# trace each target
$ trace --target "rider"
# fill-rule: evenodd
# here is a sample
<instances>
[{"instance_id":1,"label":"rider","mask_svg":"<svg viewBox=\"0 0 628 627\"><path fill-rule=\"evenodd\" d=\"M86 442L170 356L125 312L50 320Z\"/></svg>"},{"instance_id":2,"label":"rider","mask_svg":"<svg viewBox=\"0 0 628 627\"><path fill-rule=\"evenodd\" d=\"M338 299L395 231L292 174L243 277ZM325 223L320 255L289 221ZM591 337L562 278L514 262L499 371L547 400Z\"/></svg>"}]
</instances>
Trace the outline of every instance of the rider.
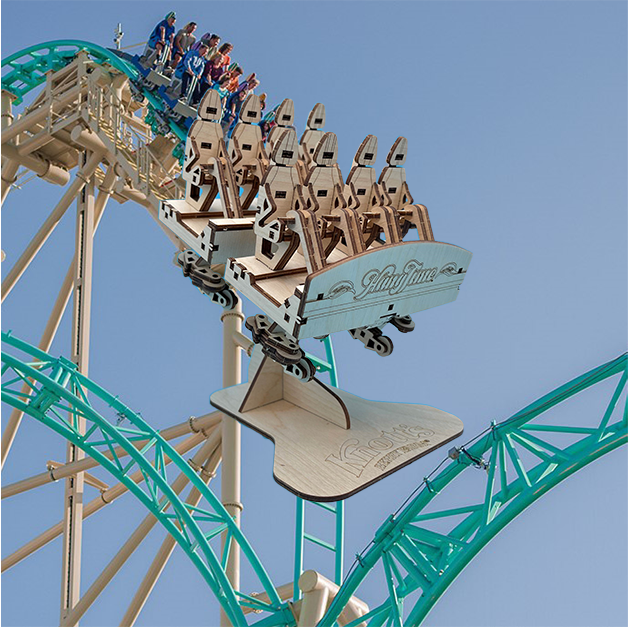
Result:
<instances>
[{"instance_id":1,"label":"rider","mask_svg":"<svg viewBox=\"0 0 628 627\"><path fill-rule=\"evenodd\" d=\"M197 26L195 22L189 22L183 29L179 30L174 39L174 41L171 67L174 69L185 54L191 47L194 43L196 39L193 34Z\"/></svg>"},{"instance_id":2,"label":"rider","mask_svg":"<svg viewBox=\"0 0 628 627\"><path fill-rule=\"evenodd\" d=\"M231 53L233 49L233 45L227 41L226 43L222 44L218 50L223 56L223 65L226 70L231 63L230 53Z\"/></svg>"},{"instance_id":3,"label":"rider","mask_svg":"<svg viewBox=\"0 0 628 627\"><path fill-rule=\"evenodd\" d=\"M246 89L242 89L230 95L227 100L224 110L223 117L221 124L222 129L225 136L229 136L237 123L242 105L248 94Z\"/></svg>"},{"instance_id":4,"label":"rider","mask_svg":"<svg viewBox=\"0 0 628 627\"><path fill-rule=\"evenodd\" d=\"M196 50L200 47L201 43L205 43L208 45L209 51L207 56L211 58L216 51L217 53L218 46L220 42L220 35L214 34L208 32L208 33L203 34L201 38L197 42L192 45L192 49Z\"/></svg>"},{"instance_id":5,"label":"rider","mask_svg":"<svg viewBox=\"0 0 628 627\"><path fill-rule=\"evenodd\" d=\"M205 56L208 50L207 44L202 43L198 50L189 50L185 55L175 70L175 78L179 78L182 82L181 93L182 97L186 94L190 81L195 77L200 80L205 64ZM197 89L196 87L190 101L194 102Z\"/></svg>"},{"instance_id":6,"label":"rider","mask_svg":"<svg viewBox=\"0 0 628 627\"><path fill-rule=\"evenodd\" d=\"M224 106L226 99L229 94L227 87L229 81L231 77L229 72L224 72L217 81L215 81L211 88L218 91L219 95Z\"/></svg>"},{"instance_id":7,"label":"rider","mask_svg":"<svg viewBox=\"0 0 628 627\"><path fill-rule=\"evenodd\" d=\"M222 66L222 55L216 51L213 55L211 55L211 48L208 53L209 58L206 62L202 74L200 85L198 92L198 99L202 98L205 93L220 77L224 72Z\"/></svg>"},{"instance_id":8,"label":"rider","mask_svg":"<svg viewBox=\"0 0 628 627\"><path fill-rule=\"evenodd\" d=\"M175 28L176 14L170 11L161 22L159 22L150 35L148 43L148 47L156 50L160 56L167 43L172 49Z\"/></svg>"},{"instance_id":9,"label":"rider","mask_svg":"<svg viewBox=\"0 0 628 627\"><path fill-rule=\"evenodd\" d=\"M231 72L231 78L227 86L227 90L231 93L234 93L239 90L240 82L239 84L239 79L243 74L243 69L236 63L234 63L229 66L228 70Z\"/></svg>"}]
</instances>

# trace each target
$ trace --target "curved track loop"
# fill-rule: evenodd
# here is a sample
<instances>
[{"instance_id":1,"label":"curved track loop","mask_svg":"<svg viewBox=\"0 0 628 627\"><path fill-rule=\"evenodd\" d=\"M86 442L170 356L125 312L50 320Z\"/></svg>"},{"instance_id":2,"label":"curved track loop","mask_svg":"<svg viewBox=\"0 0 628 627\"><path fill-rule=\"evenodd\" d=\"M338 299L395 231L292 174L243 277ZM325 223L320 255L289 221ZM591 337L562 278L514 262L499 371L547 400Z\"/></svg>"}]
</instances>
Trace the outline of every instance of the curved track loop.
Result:
<instances>
[{"instance_id":1,"label":"curved track loop","mask_svg":"<svg viewBox=\"0 0 628 627\"><path fill-rule=\"evenodd\" d=\"M133 80L138 79L138 73L134 66L127 62L112 51L92 43L80 40L55 40L35 45L15 53L2 60L3 75L1 82L2 88L17 97L13 104L20 104L26 94L46 80L46 72L59 70L72 61L81 50L88 53L91 59L100 65L106 64L123 73ZM143 90L143 94L152 109L162 111L164 106L161 100L148 90ZM180 141L185 141L187 130L170 120L170 129Z\"/></svg>"},{"instance_id":2,"label":"curved track loop","mask_svg":"<svg viewBox=\"0 0 628 627\"><path fill-rule=\"evenodd\" d=\"M281 617L286 613L286 609L258 558L242 533L218 499L188 464L159 433L123 403L77 371L75 365L62 357L57 359L4 332L1 339L13 349L26 355L23 359L2 352L2 401L33 417L79 447L126 486L158 520L175 539L202 575L233 625L247 625L242 607L270 612ZM224 570L229 551L234 544L238 546L258 577L259 583L270 600L267 604L232 589ZM183 502L169 486L166 458L170 458L175 469L186 475L203 497L199 507L193 507ZM210 542L227 531L224 554L216 554ZM87 432L82 436L75 424L80 416L87 421ZM129 478L137 470L141 471L145 480L142 485ZM113 451L120 446L130 459L123 461ZM274 625L292 621L288 610L288 621L280 618ZM21 385L26 383L29 389L25 394Z\"/></svg>"},{"instance_id":3,"label":"curved track loop","mask_svg":"<svg viewBox=\"0 0 628 627\"><path fill-rule=\"evenodd\" d=\"M452 449L455 459L439 474L424 481L421 490L413 500L388 518L376 533L372 542L357 560L319 627L331 627L348 601L371 570L381 561L388 589L388 599L359 620L344 626L354 627L366 620L371 627L383 625L412 626L420 624L443 593L474 556L506 525L526 508L558 483L601 456L626 443L628 421L626 401L619 403L626 387L628 358L625 354L558 388L503 422L493 424L470 448ZM620 378L601 418L585 427L555 425L536 420L557 404L613 376ZM428 507L448 484L470 467L469 472L480 472L485 476L479 498L462 507L440 510ZM421 594L408 614L403 612L404 600L412 593L416 594ZM435 520L440 529L434 532Z\"/></svg>"}]
</instances>

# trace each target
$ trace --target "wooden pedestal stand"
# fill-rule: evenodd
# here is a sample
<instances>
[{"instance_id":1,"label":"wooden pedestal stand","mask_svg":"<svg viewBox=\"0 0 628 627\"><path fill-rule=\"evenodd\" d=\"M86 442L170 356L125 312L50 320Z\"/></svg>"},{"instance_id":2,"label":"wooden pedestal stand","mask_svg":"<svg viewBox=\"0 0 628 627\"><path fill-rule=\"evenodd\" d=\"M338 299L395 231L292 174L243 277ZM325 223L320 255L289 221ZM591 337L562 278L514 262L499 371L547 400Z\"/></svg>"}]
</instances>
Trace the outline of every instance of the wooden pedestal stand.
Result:
<instances>
[{"instance_id":1,"label":"wooden pedestal stand","mask_svg":"<svg viewBox=\"0 0 628 627\"><path fill-rule=\"evenodd\" d=\"M275 442L274 477L277 482L301 498L321 502L345 499L460 435L463 430L462 422L452 415L429 406L368 401L339 389L331 388L315 379L306 383L286 374L281 366L261 353L257 346L249 370L249 382L215 392L210 398L212 405Z\"/></svg>"}]
</instances>

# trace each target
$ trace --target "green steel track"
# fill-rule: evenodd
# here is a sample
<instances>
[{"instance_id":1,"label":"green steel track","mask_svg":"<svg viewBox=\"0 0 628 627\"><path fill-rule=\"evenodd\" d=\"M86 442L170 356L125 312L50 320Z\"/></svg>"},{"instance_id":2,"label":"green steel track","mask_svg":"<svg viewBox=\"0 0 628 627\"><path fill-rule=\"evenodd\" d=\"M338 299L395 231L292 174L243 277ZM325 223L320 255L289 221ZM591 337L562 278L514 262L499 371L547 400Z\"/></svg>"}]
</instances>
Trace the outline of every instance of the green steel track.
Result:
<instances>
[{"instance_id":1,"label":"green steel track","mask_svg":"<svg viewBox=\"0 0 628 627\"><path fill-rule=\"evenodd\" d=\"M201 574L234 625L247 625L242 607L271 612L277 624L289 623L292 615L278 596L276 590L247 540L219 500L190 466L156 430L118 399L78 372L75 365L63 357L57 359L3 332L2 339L15 352L24 353L23 360L2 351L2 401L36 419L81 449L124 484L170 533ZM265 603L233 590L224 571L229 552L234 545L238 545L245 559L250 563L270 601ZM202 495L201 507L193 507L183 502L169 486L167 458L172 460L170 473L182 472ZM226 532L227 538L222 555L218 555L209 542ZM141 470L145 482L139 484L131 479L132 472ZM78 430L78 418L84 418L87 425L85 434ZM129 456L124 460L114 452L118 446ZM27 393L21 392L24 382L28 387Z\"/></svg>"},{"instance_id":2,"label":"green steel track","mask_svg":"<svg viewBox=\"0 0 628 627\"><path fill-rule=\"evenodd\" d=\"M556 389L503 422L495 423L468 448L457 449L456 458L442 472L425 480L416 496L404 507L388 518L376 533L371 545L359 556L319 627L331 627L348 601L375 566L381 564L389 594L388 599L359 620L344 626L353 627L367 619L369 627L385 625L410 627L420 624L443 593L475 555L512 520L545 493L572 474L603 455L626 443L628 421L626 400L620 401L626 387L628 358L625 354ZM610 377L619 378L602 416L585 427L549 424L541 419L548 410ZM441 509L429 507L446 487L464 471L485 475L484 487L478 498L467 505L453 509ZM418 599L404 614L404 600L412 594L420 593ZM547 440L552 437L572 441L561 445ZM437 532L433 529L435 520L441 526ZM528 451L524 461L523 451Z\"/></svg>"},{"instance_id":3,"label":"green steel track","mask_svg":"<svg viewBox=\"0 0 628 627\"><path fill-rule=\"evenodd\" d=\"M358 557L319 627L332 627L350 598L358 592L359 586L378 564L382 566L388 589L386 601L346 627L391 625L400 627L418 625L466 565L505 526L551 488L596 459L627 442L628 420L625 397L628 359L625 354L556 389L503 422L493 424L468 448L456 448L455 458L443 471L426 479L413 497L378 529L370 545ZM247 607L271 613L256 624L265 627L296 624L287 604L281 601L255 553L215 495L181 457L145 421L116 398L76 371L75 365L63 358L55 358L5 333L1 339L24 359L2 352L2 401L27 413L79 447L127 486L177 541L199 571L234 625L247 625L242 608ZM554 425L540 420L549 409L612 377L619 379L601 417L587 426ZM223 568L231 545L236 542L251 565L271 602L266 603L231 589ZM435 509L431 506L440 493L464 471L480 473L485 479L481 497L470 504L452 509ZM177 470L184 473L204 497L203 506L194 508L182 502L169 486L164 457L170 457ZM218 557L209 542L226 530L228 537L227 550ZM128 478L132 472L140 468L145 479L144 488ZM80 433L75 423L80 416L89 424L85 434ZM547 440L556 435L571 437L563 446ZM117 445L129 455L129 462L112 454ZM435 531L430 524L437 520L450 529ZM420 592L412 607L403 601ZM22 393L22 383L29 383L29 392ZM520 452L528 451L527 463Z\"/></svg>"}]
</instances>

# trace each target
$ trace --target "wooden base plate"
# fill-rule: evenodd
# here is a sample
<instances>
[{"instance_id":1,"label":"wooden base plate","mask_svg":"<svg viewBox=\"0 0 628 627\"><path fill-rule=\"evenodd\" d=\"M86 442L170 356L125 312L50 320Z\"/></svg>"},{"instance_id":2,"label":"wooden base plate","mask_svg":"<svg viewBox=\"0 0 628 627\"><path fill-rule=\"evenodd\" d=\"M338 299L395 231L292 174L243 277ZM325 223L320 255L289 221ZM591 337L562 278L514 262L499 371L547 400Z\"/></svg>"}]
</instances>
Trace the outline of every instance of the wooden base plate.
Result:
<instances>
[{"instance_id":1,"label":"wooden base plate","mask_svg":"<svg viewBox=\"0 0 628 627\"><path fill-rule=\"evenodd\" d=\"M159 212L159 220L167 226L184 244L209 263L216 264L225 263L230 256L241 254L251 254L255 249L255 235L253 231L254 217L234 218L223 218L219 212L201 213L196 211L183 199L174 200L162 201Z\"/></svg>"},{"instance_id":2,"label":"wooden base plate","mask_svg":"<svg viewBox=\"0 0 628 627\"><path fill-rule=\"evenodd\" d=\"M251 385L247 383L215 392L211 397L212 405L275 442L274 478L282 486L304 499L323 502L345 499L462 434L464 424L455 416L429 406L369 401L339 389L328 388L316 380L306 386L315 384L333 395L346 409L350 417L350 428L346 429L324 419L286 399L276 400L244 412L240 411Z\"/></svg>"}]
</instances>

